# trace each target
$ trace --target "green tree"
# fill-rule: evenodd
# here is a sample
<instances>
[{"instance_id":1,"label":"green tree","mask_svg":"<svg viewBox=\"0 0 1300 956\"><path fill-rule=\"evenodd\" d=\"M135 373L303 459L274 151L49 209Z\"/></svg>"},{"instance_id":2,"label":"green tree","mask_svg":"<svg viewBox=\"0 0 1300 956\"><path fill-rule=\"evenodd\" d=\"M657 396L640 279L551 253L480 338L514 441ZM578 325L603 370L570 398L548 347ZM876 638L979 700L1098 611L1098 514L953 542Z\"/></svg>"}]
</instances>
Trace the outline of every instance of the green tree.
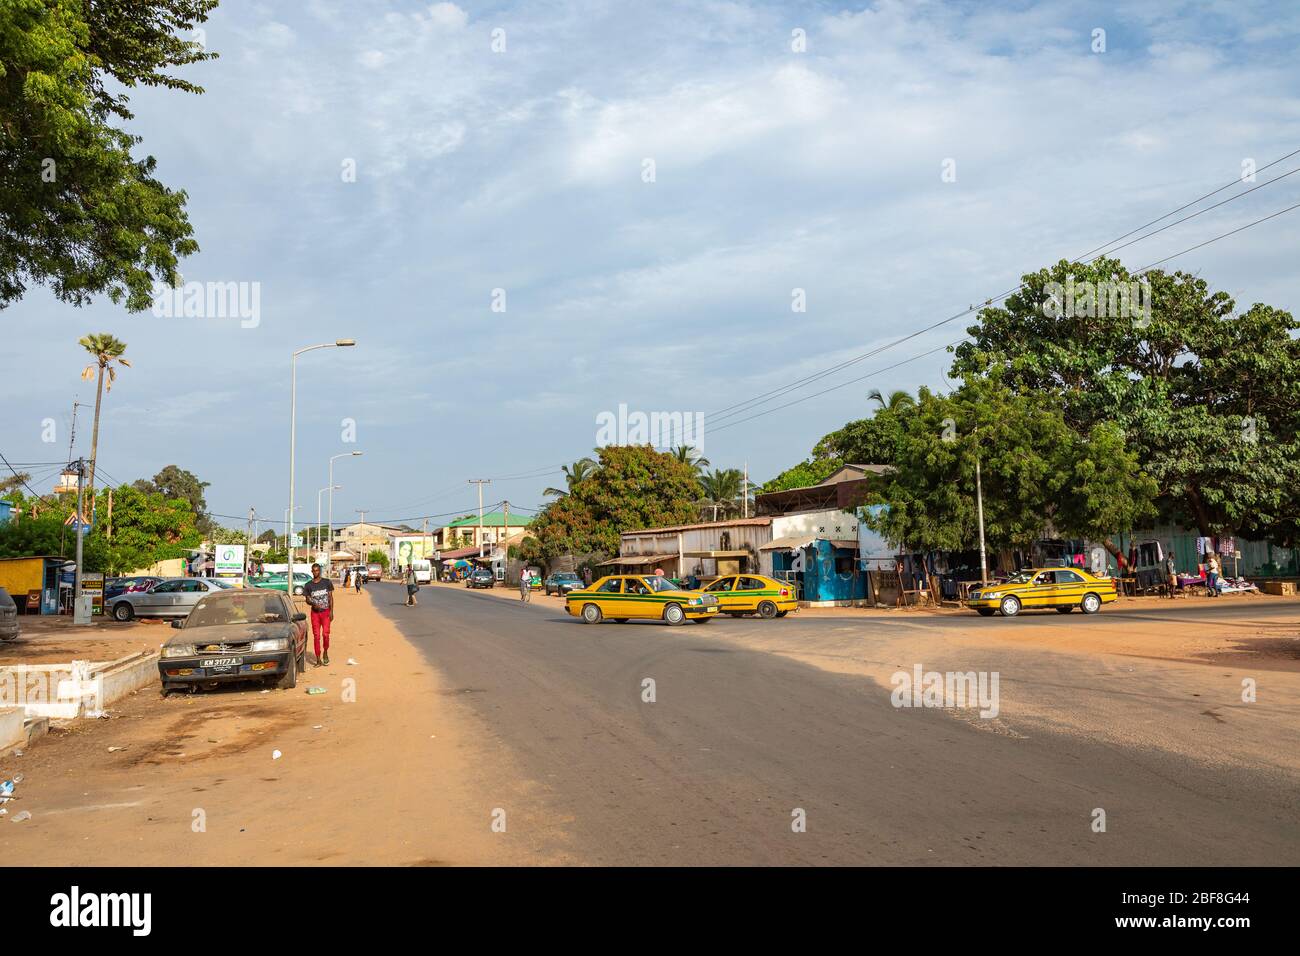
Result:
<instances>
[{"instance_id":1,"label":"green tree","mask_svg":"<svg viewBox=\"0 0 1300 956\"><path fill-rule=\"evenodd\" d=\"M744 493L744 474L738 469L714 469L697 479L703 507L712 509L712 520L718 520L720 508L725 518L729 511L739 510L738 503Z\"/></svg>"},{"instance_id":2,"label":"green tree","mask_svg":"<svg viewBox=\"0 0 1300 956\"><path fill-rule=\"evenodd\" d=\"M568 466L561 466L566 482L566 489L560 489L549 487L543 491L543 497L561 498L567 495L577 483L585 479L598 467L597 463L587 456Z\"/></svg>"},{"instance_id":3,"label":"green tree","mask_svg":"<svg viewBox=\"0 0 1300 956\"><path fill-rule=\"evenodd\" d=\"M378 563L386 572L389 566L389 558L387 553L380 549L373 549L368 554L366 558L367 563Z\"/></svg>"},{"instance_id":4,"label":"green tree","mask_svg":"<svg viewBox=\"0 0 1300 956\"><path fill-rule=\"evenodd\" d=\"M100 421L103 393L110 390L116 376L115 366L131 367L131 363L123 357L127 345L108 333L93 333L82 337L78 342L95 360L82 371L82 380L96 379L96 397L93 423L90 467L86 485L86 497L93 497L95 484L95 469L97 458Z\"/></svg>"},{"instance_id":5,"label":"green tree","mask_svg":"<svg viewBox=\"0 0 1300 956\"><path fill-rule=\"evenodd\" d=\"M671 448L671 453L677 460L691 467L698 478L704 474L704 470L710 466L709 459L701 455L695 447L690 445L681 445Z\"/></svg>"},{"instance_id":6,"label":"green tree","mask_svg":"<svg viewBox=\"0 0 1300 956\"><path fill-rule=\"evenodd\" d=\"M985 536L990 547L1024 546L1048 532L1097 540L1118 529L1127 528L1152 514L1156 483L1141 471L1120 430L1110 423L1098 424L1084 437L1069 428L1060 410L1049 397L1015 393L995 379L975 377L948 397L920 389L915 414L908 417L894 469L881 494L882 510L863 518L892 544L926 550L963 550L977 546L976 460L980 468L983 493Z\"/></svg>"},{"instance_id":7,"label":"green tree","mask_svg":"<svg viewBox=\"0 0 1300 956\"><path fill-rule=\"evenodd\" d=\"M530 534L538 540L538 554L529 554L530 559L551 559L560 554L617 553L622 531L694 521L699 488L691 467L668 453L661 453L648 446L608 446L598 450L599 467L572 487L567 495L544 508L530 526Z\"/></svg>"},{"instance_id":8,"label":"green tree","mask_svg":"<svg viewBox=\"0 0 1300 956\"><path fill-rule=\"evenodd\" d=\"M1259 303L1238 314L1233 299L1193 274L1153 271L1135 278L1117 260L1099 259L1086 266L1063 261L1023 278L1023 288L1000 307L982 309L970 342L957 346L953 372L965 376L997 369L1004 383L1020 394L1040 394L1058 405L1075 434L1086 435L1099 424L1111 423L1123 431L1142 468L1158 482L1160 517L1195 527L1204 535L1232 531L1294 543L1300 499L1300 324L1287 312ZM1093 291L1135 288L1134 282L1146 282L1146 307L1135 309Z\"/></svg>"},{"instance_id":9,"label":"green tree","mask_svg":"<svg viewBox=\"0 0 1300 956\"><path fill-rule=\"evenodd\" d=\"M240 545L249 546L247 531L226 528L219 525L211 525L207 530L203 532L206 540L213 545Z\"/></svg>"},{"instance_id":10,"label":"green tree","mask_svg":"<svg viewBox=\"0 0 1300 956\"><path fill-rule=\"evenodd\" d=\"M206 20L217 0L141 0L102 2L83 0L4 0L0 5L0 309L21 298L30 282L48 285L60 299L81 306L99 292L137 312L149 306L155 279L170 285L177 279L177 259L198 251L184 207L185 193L171 191L153 176L157 164L152 156L136 159L131 150L141 141L114 123L130 120L127 91L143 84L201 94L202 88L166 73L167 69L213 58L194 37L194 28Z\"/></svg>"},{"instance_id":11,"label":"green tree","mask_svg":"<svg viewBox=\"0 0 1300 956\"><path fill-rule=\"evenodd\" d=\"M159 561L183 556L186 551L199 547L203 537L197 526L196 515L188 501L182 498L168 498L157 492L144 492L130 485L123 485L113 490L113 508L111 530L107 522L106 492L102 493L92 538L106 537L110 570L116 573L125 573Z\"/></svg>"},{"instance_id":12,"label":"green tree","mask_svg":"<svg viewBox=\"0 0 1300 956\"><path fill-rule=\"evenodd\" d=\"M162 469L150 480L140 479L133 483L134 487L147 493L157 492L169 499L181 499L189 502L196 516L197 525L200 531L206 534L210 533L215 526L207 514L207 505L204 492L211 483L200 481L195 474L170 463Z\"/></svg>"},{"instance_id":13,"label":"green tree","mask_svg":"<svg viewBox=\"0 0 1300 956\"><path fill-rule=\"evenodd\" d=\"M891 411L898 411L905 408L914 408L917 400L908 392L904 390L894 390L886 398L879 389L872 389L868 394L868 399L877 402L880 409Z\"/></svg>"}]
</instances>

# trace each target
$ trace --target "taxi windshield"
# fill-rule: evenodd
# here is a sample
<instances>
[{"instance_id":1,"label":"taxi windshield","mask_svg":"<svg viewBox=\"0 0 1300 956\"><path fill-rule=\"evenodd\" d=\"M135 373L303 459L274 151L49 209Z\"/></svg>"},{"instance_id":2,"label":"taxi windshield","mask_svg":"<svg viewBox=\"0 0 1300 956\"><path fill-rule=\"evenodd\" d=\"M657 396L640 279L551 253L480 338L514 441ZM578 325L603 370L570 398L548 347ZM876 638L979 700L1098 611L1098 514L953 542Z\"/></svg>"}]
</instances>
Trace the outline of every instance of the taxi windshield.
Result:
<instances>
[{"instance_id":1,"label":"taxi windshield","mask_svg":"<svg viewBox=\"0 0 1300 956\"><path fill-rule=\"evenodd\" d=\"M672 591L677 589L676 585L665 577L657 575L643 579L650 589L654 592Z\"/></svg>"},{"instance_id":2,"label":"taxi windshield","mask_svg":"<svg viewBox=\"0 0 1300 956\"><path fill-rule=\"evenodd\" d=\"M1019 572L1008 579L1005 583L1010 584L1025 584L1031 582L1031 575L1027 572Z\"/></svg>"}]
</instances>

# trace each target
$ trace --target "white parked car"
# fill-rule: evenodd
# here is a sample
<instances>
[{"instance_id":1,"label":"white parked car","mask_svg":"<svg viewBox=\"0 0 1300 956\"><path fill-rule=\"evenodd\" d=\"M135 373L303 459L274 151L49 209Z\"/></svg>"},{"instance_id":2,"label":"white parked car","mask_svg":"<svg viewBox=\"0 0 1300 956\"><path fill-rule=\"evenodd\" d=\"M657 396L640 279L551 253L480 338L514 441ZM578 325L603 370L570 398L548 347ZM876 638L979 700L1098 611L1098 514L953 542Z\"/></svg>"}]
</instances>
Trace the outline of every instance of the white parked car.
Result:
<instances>
[{"instance_id":1,"label":"white parked car","mask_svg":"<svg viewBox=\"0 0 1300 956\"><path fill-rule=\"evenodd\" d=\"M115 620L124 622L136 617L186 617L201 598L212 592L226 590L232 587L230 583L212 578L170 578L160 582L148 591L138 592L125 592L110 600L109 612Z\"/></svg>"}]
</instances>

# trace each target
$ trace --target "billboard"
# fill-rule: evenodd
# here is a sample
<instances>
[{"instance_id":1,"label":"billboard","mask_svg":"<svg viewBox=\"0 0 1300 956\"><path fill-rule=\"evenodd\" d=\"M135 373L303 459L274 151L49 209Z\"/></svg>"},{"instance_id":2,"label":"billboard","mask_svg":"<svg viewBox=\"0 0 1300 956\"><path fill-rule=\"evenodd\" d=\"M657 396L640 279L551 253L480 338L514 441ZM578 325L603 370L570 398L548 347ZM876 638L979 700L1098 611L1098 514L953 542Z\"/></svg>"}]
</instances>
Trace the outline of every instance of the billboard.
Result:
<instances>
[{"instance_id":1,"label":"billboard","mask_svg":"<svg viewBox=\"0 0 1300 956\"><path fill-rule=\"evenodd\" d=\"M415 560L433 560L435 555L431 535L414 534L416 535L391 535L390 558L394 567L403 566Z\"/></svg>"},{"instance_id":2,"label":"billboard","mask_svg":"<svg viewBox=\"0 0 1300 956\"><path fill-rule=\"evenodd\" d=\"M244 570L245 545L217 545L214 550L214 575L219 578L228 577L238 577L242 575Z\"/></svg>"}]
</instances>

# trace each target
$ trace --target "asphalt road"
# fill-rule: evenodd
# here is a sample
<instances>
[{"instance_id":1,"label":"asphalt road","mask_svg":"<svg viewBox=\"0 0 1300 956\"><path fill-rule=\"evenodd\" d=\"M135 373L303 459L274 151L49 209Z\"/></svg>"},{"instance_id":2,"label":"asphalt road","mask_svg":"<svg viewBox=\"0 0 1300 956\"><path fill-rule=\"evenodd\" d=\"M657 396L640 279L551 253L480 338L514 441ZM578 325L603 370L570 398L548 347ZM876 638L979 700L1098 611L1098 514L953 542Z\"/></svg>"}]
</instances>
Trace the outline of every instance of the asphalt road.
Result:
<instances>
[{"instance_id":1,"label":"asphalt road","mask_svg":"<svg viewBox=\"0 0 1300 956\"><path fill-rule=\"evenodd\" d=\"M654 624L584 626L548 605L523 605L463 589L423 588L417 608L405 608L399 585L372 585L376 604L447 678L451 688L505 748L509 771L485 765L476 784L489 800L507 801L521 773L537 783L550 832L533 834L536 844L594 864L1044 864L1295 864L1300 858L1300 824L1293 778L1267 770L1215 769L1158 750L1104 744L1074 735L1036 734L1028 738L994 733L935 709L895 709L886 690L859 676L834 675L775 654L741 648L726 639L728 626L782 627L794 639L804 630L845 625L845 619L723 620L675 628ZM862 619L864 643L889 623ZM655 681L655 703L642 702L643 679ZM1092 832L1096 808L1106 811L1106 833ZM1071 619L1049 614L1042 622L1067 627ZM792 822L801 809L806 832L794 832ZM1228 616L1241 611L1216 608L1203 613Z\"/></svg>"}]
</instances>

